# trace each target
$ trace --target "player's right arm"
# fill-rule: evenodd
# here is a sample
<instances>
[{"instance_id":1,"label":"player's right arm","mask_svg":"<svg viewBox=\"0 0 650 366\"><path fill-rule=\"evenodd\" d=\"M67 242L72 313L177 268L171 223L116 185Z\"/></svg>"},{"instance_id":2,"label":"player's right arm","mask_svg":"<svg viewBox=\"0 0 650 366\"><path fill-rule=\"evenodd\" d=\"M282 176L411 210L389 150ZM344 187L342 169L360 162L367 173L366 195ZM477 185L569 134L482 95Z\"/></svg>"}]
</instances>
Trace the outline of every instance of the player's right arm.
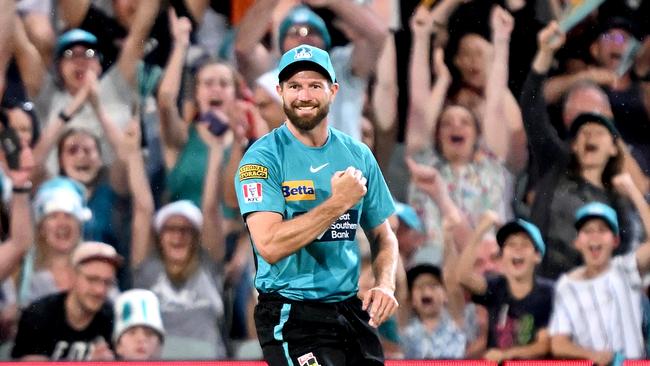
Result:
<instances>
[{"instance_id":1,"label":"player's right arm","mask_svg":"<svg viewBox=\"0 0 650 366\"><path fill-rule=\"evenodd\" d=\"M307 213L285 221L280 213L265 211L252 212L246 216L246 222L253 242L258 252L266 262L273 264L290 255L309 244L320 235L339 217L356 204L367 193L366 179L358 169L350 167L344 171L336 172L331 180L331 196L324 202Z\"/></svg>"}]
</instances>

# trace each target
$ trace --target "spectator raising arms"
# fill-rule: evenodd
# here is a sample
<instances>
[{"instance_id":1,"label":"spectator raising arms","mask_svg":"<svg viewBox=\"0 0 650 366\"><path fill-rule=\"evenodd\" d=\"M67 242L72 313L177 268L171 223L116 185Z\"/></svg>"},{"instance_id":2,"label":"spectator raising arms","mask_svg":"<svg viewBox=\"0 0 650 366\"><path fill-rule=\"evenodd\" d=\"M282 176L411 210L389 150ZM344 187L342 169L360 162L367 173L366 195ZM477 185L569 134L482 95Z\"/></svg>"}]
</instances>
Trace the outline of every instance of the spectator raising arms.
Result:
<instances>
[{"instance_id":1,"label":"spectator raising arms","mask_svg":"<svg viewBox=\"0 0 650 366\"><path fill-rule=\"evenodd\" d=\"M125 141L129 151L129 184L137 200L134 204L133 231L138 233L132 244L132 263L134 274L134 287L148 289L155 293L160 301L160 309L166 332L162 357L174 359L223 359L227 356L224 336L222 278L224 247L221 231L222 227L217 201L219 186L218 176L223 156L223 140L213 137L210 141L210 152L204 186L202 210L188 200L175 201L162 207L153 217L153 238L149 230L142 230L152 222L153 197L144 171L139 142L139 129L134 125ZM212 136L205 125L199 125L207 136Z\"/></svg>"},{"instance_id":2,"label":"spectator raising arms","mask_svg":"<svg viewBox=\"0 0 650 366\"><path fill-rule=\"evenodd\" d=\"M555 357L578 359L589 359L599 366L609 365L615 358L638 359L645 356L645 347L642 329L643 312L642 308L643 288L642 279L650 270L650 240L645 242L635 250L626 254L612 257L613 250L620 244L620 230L616 211L610 206L597 202L591 202L577 209L575 216L575 227L579 231L574 243L585 264L562 276L557 284L554 308L549 327L552 351ZM641 216L646 232L650 232L650 207L627 174L615 178L615 185L636 204Z\"/></svg>"},{"instance_id":3,"label":"spectator raising arms","mask_svg":"<svg viewBox=\"0 0 650 366\"><path fill-rule=\"evenodd\" d=\"M411 86L409 113L406 135L407 152L416 163L435 167L448 186L447 190L453 202L468 219L471 226L478 222L479 213L489 209L498 212L501 218L509 217L509 186L512 180L512 175L506 168L503 160L492 153L492 145L485 134L493 134L495 129L503 131L502 127L497 128L481 124L468 107L456 104L445 105L445 97L451 81L451 76L444 62L442 50L434 50L434 67L436 79L432 88L426 75L429 75L428 60L431 29L431 16L425 8L419 7L411 21L414 34L410 74ZM425 224L428 236L427 245L423 246L428 252L419 251L431 261L439 261L442 246L441 217L444 213L427 194L412 185L409 194L409 202L416 210ZM507 15L498 9L493 12L495 28L507 35ZM494 119L486 117L482 121L497 120L496 115ZM483 137L488 143L487 149L482 142ZM506 84L502 80L494 84Z\"/></svg>"},{"instance_id":4,"label":"spectator raising arms","mask_svg":"<svg viewBox=\"0 0 650 366\"><path fill-rule=\"evenodd\" d=\"M486 277L475 274L472 269L477 257L477 249L481 239L497 222L497 214L487 212L483 217L477 228L473 240L464 250L456 270L462 285L473 294L473 301L486 307L489 313L489 327L488 350L483 357L498 362L511 359L533 359L545 357L549 351L549 338L546 328L551 312L549 304L552 299L553 285L550 281L542 279L534 274L535 268L541 261L546 249L539 229L534 225L524 220L520 219L506 223L497 231L497 240L501 249L501 266L503 274Z\"/></svg>"}]
</instances>

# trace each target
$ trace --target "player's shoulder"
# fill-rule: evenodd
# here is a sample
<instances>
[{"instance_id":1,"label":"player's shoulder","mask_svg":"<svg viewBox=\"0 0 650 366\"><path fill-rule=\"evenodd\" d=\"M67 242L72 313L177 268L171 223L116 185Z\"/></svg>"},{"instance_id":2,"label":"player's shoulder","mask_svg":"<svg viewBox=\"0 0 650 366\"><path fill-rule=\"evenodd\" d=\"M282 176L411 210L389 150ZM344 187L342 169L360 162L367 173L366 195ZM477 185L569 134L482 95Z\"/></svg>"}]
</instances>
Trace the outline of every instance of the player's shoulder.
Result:
<instances>
[{"instance_id":1,"label":"player's shoulder","mask_svg":"<svg viewBox=\"0 0 650 366\"><path fill-rule=\"evenodd\" d=\"M253 159L265 158L270 159L277 156L282 148L282 131L283 125L267 133L255 141L249 148L244 155L242 161Z\"/></svg>"},{"instance_id":2,"label":"player's shoulder","mask_svg":"<svg viewBox=\"0 0 650 366\"><path fill-rule=\"evenodd\" d=\"M340 144L344 146L349 150L354 153L363 156L372 155L372 152L369 147L365 144L350 136L345 133L334 128L330 127L330 135L333 142Z\"/></svg>"}]
</instances>

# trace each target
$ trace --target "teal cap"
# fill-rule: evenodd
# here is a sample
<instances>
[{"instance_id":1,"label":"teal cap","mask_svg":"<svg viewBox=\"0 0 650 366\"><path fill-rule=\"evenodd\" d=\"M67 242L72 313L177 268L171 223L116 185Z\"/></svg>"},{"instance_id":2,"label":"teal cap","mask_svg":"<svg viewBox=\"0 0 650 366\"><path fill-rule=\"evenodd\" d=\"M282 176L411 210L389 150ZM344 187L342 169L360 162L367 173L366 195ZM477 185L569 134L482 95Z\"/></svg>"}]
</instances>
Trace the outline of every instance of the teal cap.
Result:
<instances>
[{"instance_id":1,"label":"teal cap","mask_svg":"<svg viewBox=\"0 0 650 366\"><path fill-rule=\"evenodd\" d=\"M279 72L278 77L280 82L287 79L296 72L304 70L314 70L326 76L332 82L336 81L335 73L328 53L320 48L303 44L288 51L281 57L278 68Z\"/></svg>"},{"instance_id":2,"label":"teal cap","mask_svg":"<svg viewBox=\"0 0 650 366\"><path fill-rule=\"evenodd\" d=\"M589 219L598 218L604 220L608 225L615 235L619 235L619 226L616 212L612 207L600 202L592 202L583 206L576 211L575 218L575 227L578 231Z\"/></svg>"},{"instance_id":3,"label":"teal cap","mask_svg":"<svg viewBox=\"0 0 650 366\"><path fill-rule=\"evenodd\" d=\"M422 223L417 214L415 210L412 206L399 202L395 202L396 214L401 221L411 228L416 230L422 232L424 231Z\"/></svg>"},{"instance_id":4,"label":"teal cap","mask_svg":"<svg viewBox=\"0 0 650 366\"><path fill-rule=\"evenodd\" d=\"M81 29L72 29L62 34L57 40L55 48L55 57L56 59L60 58L64 51L75 45L79 45L78 44L87 46L91 48L97 47L98 41L97 37L91 33Z\"/></svg>"},{"instance_id":5,"label":"teal cap","mask_svg":"<svg viewBox=\"0 0 650 366\"><path fill-rule=\"evenodd\" d=\"M535 248L541 255L543 257L545 253L545 245L540 231L537 226L523 219L516 219L505 224L498 230L496 236L498 244L502 247L509 236L514 233L523 232L527 234L531 240Z\"/></svg>"},{"instance_id":6,"label":"teal cap","mask_svg":"<svg viewBox=\"0 0 650 366\"><path fill-rule=\"evenodd\" d=\"M282 46L282 44L290 27L296 24L304 24L309 26L314 29L320 34L326 49L331 48L331 38L326 25L323 19L308 7L304 5L298 5L291 9L280 25L278 36L279 45Z\"/></svg>"}]
</instances>

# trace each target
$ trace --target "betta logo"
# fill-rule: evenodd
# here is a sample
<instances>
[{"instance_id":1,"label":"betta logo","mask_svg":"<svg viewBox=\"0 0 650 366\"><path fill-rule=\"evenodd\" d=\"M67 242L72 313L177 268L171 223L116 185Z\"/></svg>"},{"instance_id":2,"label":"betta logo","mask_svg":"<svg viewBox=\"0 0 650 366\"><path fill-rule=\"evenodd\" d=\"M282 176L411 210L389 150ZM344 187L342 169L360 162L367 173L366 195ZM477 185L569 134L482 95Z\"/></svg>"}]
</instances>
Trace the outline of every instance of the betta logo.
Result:
<instances>
[{"instance_id":1,"label":"betta logo","mask_svg":"<svg viewBox=\"0 0 650 366\"><path fill-rule=\"evenodd\" d=\"M302 180L298 181L287 181L282 183L282 192L284 197L286 201L293 201L314 200L316 199L315 190L313 181L309 180Z\"/></svg>"}]
</instances>

